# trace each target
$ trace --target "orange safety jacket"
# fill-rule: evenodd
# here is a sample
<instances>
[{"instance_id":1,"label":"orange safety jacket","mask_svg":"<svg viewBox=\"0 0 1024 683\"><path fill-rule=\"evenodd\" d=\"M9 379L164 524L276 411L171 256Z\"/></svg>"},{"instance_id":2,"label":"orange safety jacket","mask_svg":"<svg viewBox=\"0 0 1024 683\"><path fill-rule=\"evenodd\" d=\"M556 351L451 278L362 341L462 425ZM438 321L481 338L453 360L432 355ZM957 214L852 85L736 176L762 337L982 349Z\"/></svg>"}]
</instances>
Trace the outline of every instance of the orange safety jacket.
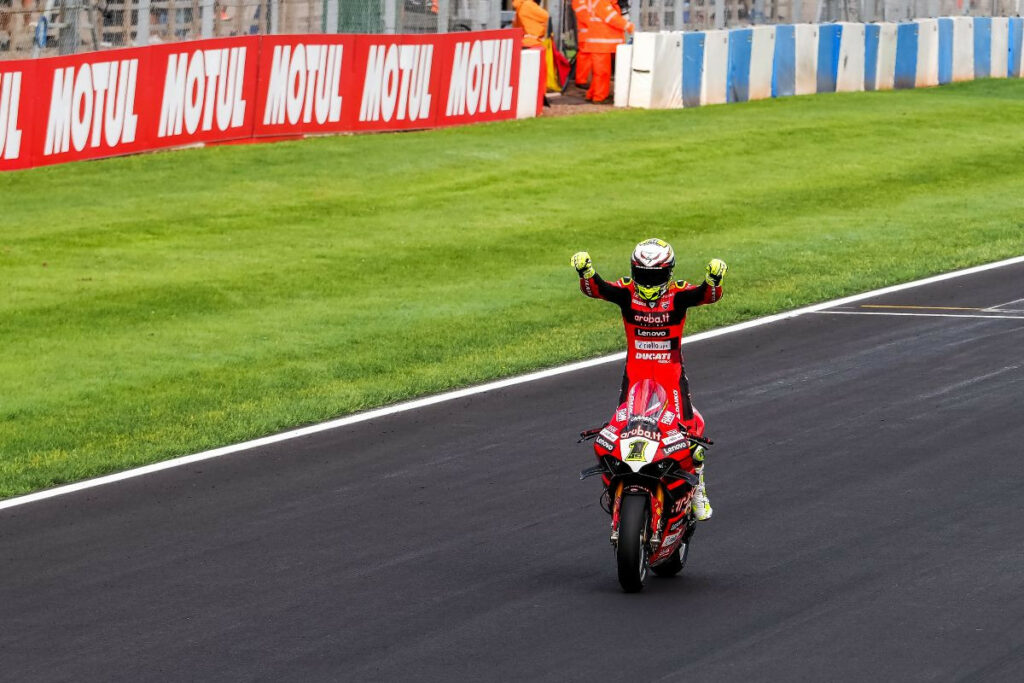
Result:
<instances>
[{"instance_id":1,"label":"orange safety jacket","mask_svg":"<svg viewBox=\"0 0 1024 683\"><path fill-rule=\"evenodd\" d=\"M577 26L577 51L584 52L590 51L587 44L589 33L589 23L590 19L589 8L589 0L573 0L572 4L572 8L575 14Z\"/></svg>"},{"instance_id":2,"label":"orange safety jacket","mask_svg":"<svg viewBox=\"0 0 1024 683\"><path fill-rule=\"evenodd\" d=\"M514 0L515 18L513 22L513 27L520 27L524 29L523 47L538 47L543 45L543 40L546 34L549 13L538 5L534 0Z\"/></svg>"},{"instance_id":3,"label":"orange safety jacket","mask_svg":"<svg viewBox=\"0 0 1024 683\"><path fill-rule=\"evenodd\" d=\"M625 43L625 32L633 32L633 24L623 17L617 5L607 0L587 0L589 15L587 44L589 53L615 53L617 45Z\"/></svg>"}]
</instances>

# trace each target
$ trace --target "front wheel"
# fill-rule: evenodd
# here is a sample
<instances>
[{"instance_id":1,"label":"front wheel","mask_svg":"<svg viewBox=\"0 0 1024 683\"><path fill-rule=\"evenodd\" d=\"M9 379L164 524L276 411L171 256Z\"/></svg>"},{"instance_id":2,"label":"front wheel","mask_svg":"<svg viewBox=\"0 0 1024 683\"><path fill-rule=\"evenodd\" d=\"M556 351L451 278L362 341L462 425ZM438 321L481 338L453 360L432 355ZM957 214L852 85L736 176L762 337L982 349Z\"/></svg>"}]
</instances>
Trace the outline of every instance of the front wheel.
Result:
<instances>
[{"instance_id":1,"label":"front wheel","mask_svg":"<svg viewBox=\"0 0 1024 683\"><path fill-rule=\"evenodd\" d=\"M648 552L645 541L649 522L647 497L640 495L624 495L621 503L619 523L619 535L616 550L619 582L625 592L638 592L643 588L648 569Z\"/></svg>"}]
</instances>

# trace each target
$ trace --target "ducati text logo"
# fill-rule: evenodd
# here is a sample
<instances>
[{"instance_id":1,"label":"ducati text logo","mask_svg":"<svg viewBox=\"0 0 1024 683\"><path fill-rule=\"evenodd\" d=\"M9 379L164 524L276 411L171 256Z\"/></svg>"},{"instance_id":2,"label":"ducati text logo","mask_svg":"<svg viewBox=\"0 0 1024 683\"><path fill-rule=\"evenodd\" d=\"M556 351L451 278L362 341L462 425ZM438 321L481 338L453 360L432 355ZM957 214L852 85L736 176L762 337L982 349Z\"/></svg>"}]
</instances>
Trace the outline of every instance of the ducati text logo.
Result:
<instances>
[{"instance_id":1,"label":"ducati text logo","mask_svg":"<svg viewBox=\"0 0 1024 683\"><path fill-rule=\"evenodd\" d=\"M456 43L451 70L451 78L446 107L446 116L460 116L467 113L471 115L478 113L506 111L511 110L513 93L512 76L512 57L519 57L511 39L493 39Z\"/></svg>"},{"instance_id":2,"label":"ducati text logo","mask_svg":"<svg viewBox=\"0 0 1024 683\"><path fill-rule=\"evenodd\" d=\"M88 147L95 148L104 145L111 147L135 141L138 117L134 111L138 66L138 59L117 60L56 69L53 82L44 149L45 155L67 152L72 148L79 152Z\"/></svg>"},{"instance_id":3,"label":"ducati text logo","mask_svg":"<svg viewBox=\"0 0 1024 683\"><path fill-rule=\"evenodd\" d=\"M644 452L647 445L645 441L638 440L631 443L629 447L629 452L624 459L627 461L645 461Z\"/></svg>"},{"instance_id":4,"label":"ducati text logo","mask_svg":"<svg viewBox=\"0 0 1024 683\"><path fill-rule=\"evenodd\" d=\"M165 75L158 134L158 138L186 133L193 134L198 130L209 131L215 128L220 132L243 125L246 103L242 96L245 73L246 47L237 47L170 54Z\"/></svg>"},{"instance_id":5,"label":"ducati text logo","mask_svg":"<svg viewBox=\"0 0 1024 683\"><path fill-rule=\"evenodd\" d=\"M20 149L22 132L18 127L19 106L21 90L22 73L18 72L0 73L0 158L9 159L17 159L20 155Z\"/></svg>"},{"instance_id":6,"label":"ducati text logo","mask_svg":"<svg viewBox=\"0 0 1024 683\"><path fill-rule=\"evenodd\" d=\"M433 45L393 45L372 45L369 50L359 117L359 121L389 121L393 119L414 121L427 118L430 114L431 102L430 83Z\"/></svg>"},{"instance_id":7,"label":"ducati text logo","mask_svg":"<svg viewBox=\"0 0 1024 683\"><path fill-rule=\"evenodd\" d=\"M275 46L272 61L263 120L263 125L310 123L314 121L318 124L335 123L340 120L342 107L341 82L343 45L301 44L293 46Z\"/></svg>"},{"instance_id":8,"label":"ducati text logo","mask_svg":"<svg viewBox=\"0 0 1024 683\"><path fill-rule=\"evenodd\" d=\"M662 362L666 362L671 360L671 353L667 352L637 352L634 357L638 360L646 360Z\"/></svg>"}]
</instances>

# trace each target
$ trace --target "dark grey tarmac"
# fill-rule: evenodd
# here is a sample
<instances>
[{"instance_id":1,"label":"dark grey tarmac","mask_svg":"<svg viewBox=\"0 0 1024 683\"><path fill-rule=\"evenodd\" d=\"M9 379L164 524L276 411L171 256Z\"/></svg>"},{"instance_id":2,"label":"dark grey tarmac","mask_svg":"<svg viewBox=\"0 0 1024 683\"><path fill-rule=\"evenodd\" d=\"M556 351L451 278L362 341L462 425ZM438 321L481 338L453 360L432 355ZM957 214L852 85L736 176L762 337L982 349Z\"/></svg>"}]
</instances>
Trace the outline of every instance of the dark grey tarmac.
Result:
<instances>
[{"instance_id":1,"label":"dark grey tarmac","mask_svg":"<svg viewBox=\"0 0 1024 683\"><path fill-rule=\"evenodd\" d=\"M576 479L593 458L588 446L574 444L578 431L606 420L618 391L621 367L614 363L0 511L0 681L361 681L378 680L595 681L1024 681L1024 264L850 304L837 312L811 314L685 346L692 391L717 443L709 458L708 479L715 517L698 528L687 569L673 580L652 578L641 595L624 595L617 586L605 515L598 507L599 483ZM580 299L593 316L616 316L615 307Z\"/></svg>"}]
</instances>

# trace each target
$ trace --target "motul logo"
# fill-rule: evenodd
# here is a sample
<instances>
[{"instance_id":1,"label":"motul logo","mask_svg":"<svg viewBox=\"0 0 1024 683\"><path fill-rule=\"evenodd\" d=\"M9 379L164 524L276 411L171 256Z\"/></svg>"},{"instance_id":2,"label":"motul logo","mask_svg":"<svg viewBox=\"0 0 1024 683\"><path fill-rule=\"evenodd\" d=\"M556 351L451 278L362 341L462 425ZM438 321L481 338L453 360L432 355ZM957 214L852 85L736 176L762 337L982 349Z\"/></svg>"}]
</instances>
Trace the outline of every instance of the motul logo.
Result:
<instances>
[{"instance_id":1,"label":"motul logo","mask_svg":"<svg viewBox=\"0 0 1024 683\"><path fill-rule=\"evenodd\" d=\"M359 121L389 121L393 119L414 121L427 118L430 114L431 100L430 85L433 45L393 45L372 45L369 50L359 117Z\"/></svg>"},{"instance_id":2,"label":"motul logo","mask_svg":"<svg viewBox=\"0 0 1024 683\"><path fill-rule=\"evenodd\" d=\"M456 43L446 110L446 116L458 116L467 113L471 115L488 111L494 112L511 110L513 89L511 81L514 47L512 39L494 39Z\"/></svg>"},{"instance_id":3,"label":"motul logo","mask_svg":"<svg viewBox=\"0 0 1024 683\"><path fill-rule=\"evenodd\" d=\"M4 74L0 74L0 157L7 159L17 159L20 155L20 149L22 132L18 127L18 120L22 73L17 71Z\"/></svg>"},{"instance_id":4,"label":"motul logo","mask_svg":"<svg viewBox=\"0 0 1024 683\"><path fill-rule=\"evenodd\" d=\"M134 111L138 68L137 58L62 68L55 70L44 149L44 155L68 152L72 147L79 152L88 147L95 148L103 144L109 147L135 142L138 117Z\"/></svg>"},{"instance_id":5,"label":"motul logo","mask_svg":"<svg viewBox=\"0 0 1024 683\"><path fill-rule=\"evenodd\" d=\"M245 72L246 47L238 47L178 53L169 57L166 71L158 132L158 138L179 135L184 131L193 135L197 130L210 131L215 127L221 132L243 125L246 103L242 96Z\"/></svg>"},{"instance_id":6,"label":"motul logo","mask_svg":"<svg viewBox=\"0 0 1024 683\"><path fill-rule=\"evenodd\" d=\"M263 120L264 125L308 123L314 121L318 124L335 123L340 120L342 107L341 78L343 51L343 45L297 44L293 51L292 46L275 46L273 56Z\"/></svg>"}]
</instances>

